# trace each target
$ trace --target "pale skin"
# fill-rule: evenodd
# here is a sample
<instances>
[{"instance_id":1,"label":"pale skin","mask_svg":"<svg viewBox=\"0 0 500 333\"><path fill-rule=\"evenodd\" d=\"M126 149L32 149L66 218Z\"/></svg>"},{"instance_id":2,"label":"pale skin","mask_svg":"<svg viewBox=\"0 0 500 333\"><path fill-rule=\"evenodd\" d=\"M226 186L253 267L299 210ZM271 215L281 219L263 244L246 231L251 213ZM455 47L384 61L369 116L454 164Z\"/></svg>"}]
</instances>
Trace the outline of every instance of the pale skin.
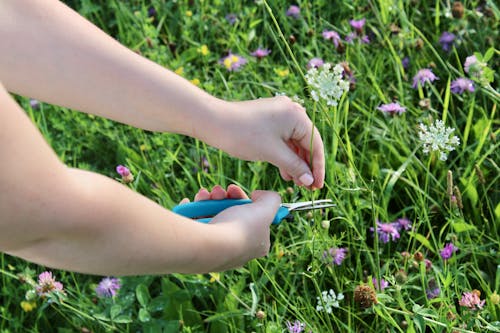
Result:
<instances>
[{"instance_id":1,"label":"pale skin","mask_svg":"<svg viewBox=\"0 0 500 333\"><path fill-rule=\"evenodd\" d=\"M278 167L283 178L313 189L322 187L324 180L324 155L322 139L303 108L286 97L282 97L236 102L229 102L208 94L172 72L127 49L65 5L55 0L2 0L0 4L0 39L3 45L0 51L0 161L0 251L49 267L94 274L111 275L194 273L225 270L243 265L249 260L266 255L270 246L270 225L280 203L280 195L271 191L254 191L251 195L253 203L228 209L215 216L210 224L202 224L175 214L114 180L95 173L65 167L8 91L153 131L176 133L194 137L241 159L267 161ZM225 190L218 186L209 191L203 189L196 195L195 200L247 197L240 187L232 185Z\"/></svg>"}]
</instances>

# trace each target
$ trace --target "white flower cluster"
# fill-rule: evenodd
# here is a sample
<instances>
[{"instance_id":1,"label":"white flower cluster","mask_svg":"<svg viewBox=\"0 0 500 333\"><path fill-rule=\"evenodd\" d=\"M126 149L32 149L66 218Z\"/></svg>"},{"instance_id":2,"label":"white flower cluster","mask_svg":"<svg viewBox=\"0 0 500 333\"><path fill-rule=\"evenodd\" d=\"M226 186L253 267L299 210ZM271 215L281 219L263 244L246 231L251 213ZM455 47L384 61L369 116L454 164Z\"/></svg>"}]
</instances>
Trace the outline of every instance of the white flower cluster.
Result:
<instances>
[{"instance_id":1,"label":"white flower cluster","mask_svg":"<svg viewBox=\"0 0 500 333\"><path fill-rule=\"evenodd\" d=\"M450 137L455 130L454 128L445 127L443 120L436 120L434 124L432 124L428 127L422 124L418 125L420 126L419 138L423 145L423 152L427 154L434 151L439 152L439 156L440 160L445 161L447 160L447 154L452 151L460 144L460 139L456 136Z\"/></svg>"},{"instance_id":2,"label":"white flower cluster","mask_svg":"<svg viewBox=\"0 0 500 333\"><path fill-rule=\"evenodd\" d=\"M332 65L330 63L326 63L319 68L313 67L309 69L305 76L306 80L310 87L312 97L315 101L319 101L321 99L325 100L327 105L332 106L336 106L343 94L349 90L349 82L342 79L343 67L339 64L335 65L332 72L331 69Z\"/></svg>"},{"instance_id":3,"label":"white flower cluster","mask_svg":"<svg viewBox=\"0 0 500 333\"><path fill-rule=\"evenodd\" d=\"M323 291L321 297L317 297L318 301L316 308L317 311L325 311L329 314L332 313L332 307L339 308L339 301L343 300L344 299L344 295L340 292L337 296L335 293L331 288L329 291Z\"/></svg>"}]
</instances>

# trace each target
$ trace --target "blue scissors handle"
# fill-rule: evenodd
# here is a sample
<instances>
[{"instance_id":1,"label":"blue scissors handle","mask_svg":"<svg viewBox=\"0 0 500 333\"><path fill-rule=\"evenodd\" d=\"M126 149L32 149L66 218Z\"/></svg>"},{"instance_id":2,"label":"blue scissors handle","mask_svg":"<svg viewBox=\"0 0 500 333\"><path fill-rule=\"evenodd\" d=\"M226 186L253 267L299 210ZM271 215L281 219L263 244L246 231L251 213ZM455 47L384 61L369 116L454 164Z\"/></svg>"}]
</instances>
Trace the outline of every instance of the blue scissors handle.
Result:
<instances>
[{"instance_id":1,"label":"blue scissors handle","mask_svg":"<svg viewBox=\"0 0 500 333\"><path fill-rule=\"evenodd\" d=\"M251 199L225 199L221 200L209 200L197 201L178 205L174 207L172 211L180 215L190 218L195 219L199 222L207 223L211 221L211 217L230 207L252 203ZM272 223L275 224L279 224L290 212L288 208L281 206L278 210Z\"/></svg>"}]
</instances>

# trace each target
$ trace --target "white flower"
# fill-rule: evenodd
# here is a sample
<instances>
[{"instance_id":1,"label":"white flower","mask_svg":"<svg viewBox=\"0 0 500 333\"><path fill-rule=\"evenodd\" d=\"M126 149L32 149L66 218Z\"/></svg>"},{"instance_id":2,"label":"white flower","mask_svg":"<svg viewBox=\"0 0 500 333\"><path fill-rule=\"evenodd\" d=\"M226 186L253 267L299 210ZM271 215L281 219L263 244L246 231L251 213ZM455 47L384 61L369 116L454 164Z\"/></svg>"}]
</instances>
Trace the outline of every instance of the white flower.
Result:
<instances>
[{"instance_id":1,"label":"white flower","mask_svg":"<svg viewBox=\"0 0 500 333\"><path fill-rule=\"evenodd\" d=\"M331 288L329 291L323 291L321 297L317 297L318 301L316 308L317 311L325 311L329 314L332 313L332 307L339 308L339 301L343 300L344 299L344 295L340 292L337 296L335 293Z\"/></svg>"},{"instance_id":2,"label":"white flower","mask_svg":"<svg viewBox=\"0 0 500 333\"><path fill-rule=\"evenodd\" d=\"M454 128L445 127L443 120L436 120L434 124L432 124L428 127L422 124L419 125L421 130L419 133L419 138L423 145L423 152L427 154L434 151L439 152L440 156L440 160L445 161L447 160L447 153L452 151L460 144L460 140L457 136L449 137L455 130Z\"/></svg>"},{"instance_id":3,"label":"white flower","mask_svg":"<svg viewBox=\"0 0 500 333\"><path fill-rule=\"evenodd\" d=\"M334 106L338 105L338 101L342 96L343 94L349 90L349 82L342 79L343 67L339 64L335 65L332 72L330 70L332 65L330 63L326 63L319 68L311 67L305 75L306 80L310 87L312 99L319 102L320 98L326 101L327 105Z\"/></svg>"}]
</instances>

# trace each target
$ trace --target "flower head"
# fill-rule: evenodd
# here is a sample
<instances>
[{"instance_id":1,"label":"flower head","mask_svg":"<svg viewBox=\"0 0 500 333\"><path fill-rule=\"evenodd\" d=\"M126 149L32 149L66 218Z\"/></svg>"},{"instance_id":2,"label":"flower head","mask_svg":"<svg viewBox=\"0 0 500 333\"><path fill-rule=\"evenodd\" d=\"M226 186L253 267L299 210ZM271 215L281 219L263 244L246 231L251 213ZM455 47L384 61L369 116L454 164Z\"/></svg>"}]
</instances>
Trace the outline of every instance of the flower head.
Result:
<instances>
[{"instance_id":1,"label":"flower head","mask_svg":"<svg viewBox=\"0 0 500 333\"><path fill-rule=\"evenodd\" d=\"M334 43L335 47L338 47L341 39L339 35L336 31L330 30L324 30L322 33L323 38L327 40L331 40Z\"/></svg>"},{"instance_id":2,"label":"flower head","mask_svg":"<svg viewBox=\"0 0 500 333\"><path fill-rule=\"evenodd\" d=\"M435 76L431 69L426 68L418 71L416 75L413 78L413 82L412 87L416 89L417 88L418 88L419 83L422 87L423 86L427 83L431 83L434 81L440 79L436 76Z\"/></svg>"},{"instance_id":3,"label":"flower head","mask_svg":"<svg viewBox=\"0 0 500 333\"><path fill-rule=\"evenodd\" d=\"M21 308L26 312L30 312L34 310L37 306L36 302L32 300L33 301L21 301L20 304Z\"/></svg>"},{"instance_id":4,"label":"flower head","mask_svg":"<svg viewBox=\"0 0 500 333\"><path fill-rule=\"evenodd\" d=\"M233 13L230 13L226 15L225 18L228 22L230 25L234 25L237 21L238 19L237 15Z\"/></svg>"},{"instance_id":5,"label":"flower head","mask_svg":"<svg viewBox=\"0 0 500 333\"><path fill-rule=\"evenodd\" d=\"M406 231L411 230L412 227L411 222L409 219L405 218L400 218L395 221L396 227L400 230L404 230Z\"/></svg>"},{"instance_id":6,"label":"flower head","mask_svg":"<svg viewBox=\"0 0 500 333\"><path fill-rule=\"evenodd\" d=\"M63 287L62 283L56 281L51 272L45 271L38 276L38 282L35 288L37 294L41 297L45 297L50 295L51 293L55 293L59 292L64 294Z\"/></svg>"},{"instance_id":7,"label":"flower head","mask_svg":"<svg viewBox=\"0 0 500 333\"><path fill-rule=\"evenodd\" d=\"M456 36L452 33L446 31L444 32L443 32L439 39L439 43L441 44L442 48L445 52L449 52L451 49L454 43Z\"/></svg>"},{"instance_id":8,"label":"flower head","mask_svg":"<svg viewBox=\"0 0 500 333\"><path fill-rule=\"evenodd\" d=\"M114 297L117 293L121 286L120 282L117 278L105 277L107 278L103 278L96 288L95 290L96 294L100 297Z\"/></svg>"},{"instance_id":9,"label":"flower head","mask_svg":"<svg viewBox=\"0 0 500 333\"><path fill-rule=\"evenodd\" d=\"M327 105L334 106L338 105L338 101L342 96L343 94L349 90L349 82L342 79L344 68L339 64L335 65L332 72L331 69L332 65L326 62L320 69L314 68L310 68L306 74L306 80L310 87L312 97L315 101L319 101L321 99L325 100Z\"/></svg>"},{"instance_id":10,"label":"flower head","mask_svg":"<svg viewBox=\"0 0 500 333\"><path fill-rule=\"evenodd\" d=\"M386 104L380 105L382 106L377 107L377 109L390 115L401 114L405 112L406 110L406 108L401 106L399 103L394 102L392 103Z\"/></svg>"},{"instance_id":11,"label":"flower head","mask_svg":"<svg viewBox=\"0 0 500 333\"><path fill-rule=\"evenodd\" d=\"M261 59L267 56L271 53L271 50L267 49L265 49L258 47L255 51L251 53L251 55L259 59Z\"/></svg>"},{"instance_id":12,"label":"flower head","mask_svg":"<svg viewBox=\"0 0 500 333\"><path fill-rule=\"evenodd\" d=\"M337 265L340 266L345 258L347 252L347 248L339 248L333 247L328 250L329 251L324 251L323 256L323 260L327 261L333 265Z\"/></svg>"},{"instance_id":13,"label":"flower head","mask_svg":"<svg viewBox=\"0 0 500 333\"><path fill-rule=\"evenodd\" d=\"M306 68L308 69L315 68L319 68L323 66L324 65L324 61L320 58L313 58L307 63Z\"/></svg>"},{"instance_id":14,"label":"flower head","mask_svg":"<svg viewBox=\"0 0 500 333\"><path fill-rule=\"evenodd\" d=\"M465 78L458 78L450 83L450 91L456 94L461 94L465 92L465 91L474 92L475 90L474 84L472 80Z\"/></svg>"},{"instance_id":15,"label":"flower head","mask_svg":"<svg viewBox=\"0 0 500 333\"><path fill-rule=\"evenodd\" d=\"M379 237L380 241L384 243L388 243L391 239L391 237L393 241L401 237L400 236L398 229L394 224L395 223L382 223L378 221L376 222L377 226L376 231ZM374 232L374 228L372 227L369 229L373 232Z\"/></svg>"},{"instance_id":16,"label":"flower head","mask_svg":"<svg viewBox=\"0 0 500 333\"><path fill-rule=\"evenodd\" d=\"M286 12L286 15L289 16L290 16L296 19L300 18L300 12L301 14L300 7L296 5L291 5Z\"/></svg>"},{"instance_id":17,"label":"flower head","mask_svg":"<svg viewBox=\"0 0 500 333\"><path fill-rule=\"evenodd\" d=\"M401 60L402 64L402 65L404 69L408 69L410 65L410 58L407 56L406 56Z\"/></svg>"},{"instance_id":18,"label":"flower head","mask_svg":"<svg viewBox=\"0 0 500 333\"><path fill-rule=\"evenodd\" d=\"M467 57L464 63L464 71L467 73L473 74L476 70L477 68L478 60L476 56L474 55Z\"/></svg>"},{"instance_id":19,"label":"flower head","mask_svg":"<svg viewBox=\"0 0 500 333\"><path fill-rule=\"evenodd\" d=\"M460 144L460 140L457 136L449 137L454 131L456 129L450 128L445 128L443 120L436 120L436 122L428 127L422 124L418 125L420 126L419 138L423 145L423 151L426 155L427 153L435 151L440 153L440 160L445 161L447 160L447 153L452 151Z\"/></svg>"},{"instance_id":20,"label":"flower head","mask_svg":"<svg viewBox=\"0 0 500 333\"><path fill-rule=\"evenodd\" d=\"M440 254L443 260L447 260L450 259L453 254L459 248L457 248L451 243L447 243L444 248L440 251Z\"/></svg>"},{"instance_id":21,"label":"flower head","mask_svg":"<svg viewBox=\"0 0 500 333\"><path fill-rule=\"evenodd\" d=\"M297 320L292 323L289 321L287 321L286 325L289 332L290 333L301 333L303 332L305 328L305 324Z\"/></svg>"},{"instance_id":22,"label":"flower head","mask_svg":"<svg viewBox=\"0 0 500 333\"><path fill-rule=\"evenodd\" d=\"M374 304L378 303L375 290L371 287L367 285L358 285L354 290L354 301L358 303L363 308L367 308Z\"/></svg>"},{"instance_id":23,"label":"flower head","mask_svg":"<svg viewBox=\"0 0 500 333\"><path fill-rule=\"evenodd\" d=\"M128 168L122 165L118 165L116 168L116 172L122 177L122 181L125 183L130 183L134 180L134 176L133 176Z\"/></svg>"},{"instance_id":24,"label":"flower head","mask_svg":"<svg viewBox=\"0 0 500 333\"><path fill-rule=\"evenodd\" d=\"M349 22L352 28L354 28L357 32L361 34L366 21L366 19L364 18L359 20L355 20L353 19L349 21Z\"/></svg>"},{"instance_id":25,"label":"flower head","mask_svg":"<svg viewBox=\"0 0 500 333\"><path fill-rule=\"evenodd\" d=\"M472 310L475 310L482 309L485 303L485 300L480 300L480 293L478 290L474 290L471 292L464 292L460 300L459 301L459 305L462 306L466 307Z\"/></svg>"},{"instance_id":26,"label":"flower head","mask_svg":"<svg viewBox=\"0 0 500 333\"><path fill-rule=\"evenodd\" d=\"M441 291L439 287L434 287L426 290L426 295L429 300L432 299L433 299L439 296Z\"/></svg>"},{"instance_id":27,"label":"flower head","mask_svg":"<svg viewBox=\"0 0 500 333\"><path fill-rule=\"evenodd\" d=\"M379 286L377 278L373 277L372 280L372 282L376 289L380 290L381 291L388 287L389 285L389 283L385 280L382 278L381 277L380 284L380 288Z\"/></svg>"},{"instance_id":28,"label":"flower head","mask_svg":"<svg viewBox=\"0 0 500 333\"><path fill-rule=\"evenodd\" d=\"M221 64L229 71L236 71L240 69L241 67L247 63L247 60L243 57L230 52L227 56L220 59L219 62Z\"/></svg>"},{"instance_id":29,"label":"flower head","mask_svg":"<svg viewBox=\"0 0 500 333\"><path fill-rule=\"evenodd\" d=\"M329 291L322 291L321 297L317 297L318 303L316 307L317 312L318 311L325 311L330 314L331 312L332 314L332 307L339 308L339 301L343 300L345 296L341 293L337 294L331 289Z\"/></svg>"}]
</instances>

